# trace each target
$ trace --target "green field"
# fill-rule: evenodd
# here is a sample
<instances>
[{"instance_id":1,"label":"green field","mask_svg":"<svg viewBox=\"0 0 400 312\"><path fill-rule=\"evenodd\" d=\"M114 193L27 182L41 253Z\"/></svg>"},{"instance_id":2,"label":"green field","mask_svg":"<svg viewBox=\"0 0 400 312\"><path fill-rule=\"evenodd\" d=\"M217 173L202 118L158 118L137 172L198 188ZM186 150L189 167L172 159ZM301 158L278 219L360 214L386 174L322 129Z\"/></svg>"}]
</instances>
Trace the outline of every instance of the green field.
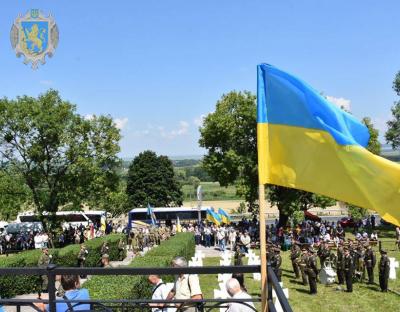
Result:
<instances>
[{"instance_id":1,"label":"green field","mask_svg":"<svg viewBox=\"0 0 400 312\"><path fill-rule=\"evenodd\" d=\"M371 285L356 283L353 286L353 293L347 293L338 289L338 285L324 286L318 283L318 295L312 296L308 294L309 288L301 284L299 280L294 280L294 274L292 271L289 252L282 252L282 268L283 272L282 277L283 284L285 288L289 288L289 300L294 312L315 312L319 311L342 312L368 312L383 311L387 312L396 311L400 311L400 296L393 293L381 293L379 289L378 270L375 266L375 281L376 285ZM218 287L217 276L213 275L205 275L200 277L201 285L206 298L213 298L213 289ZM389 257L395 257L400 262L400 252L395 250L394 241L392 233L385 232L382 237L383 247L389 251ZM260 283L253 280L251 274L246 275L246 286L252 296L260 296ZM389 280L389 288L400 293L400 271L398 268L397 273L398 280L392 281ZM204 265L219 265L219 258L206 258ZM377 252L377 261L379 262L380 255Z\"/></svg>"},{"instance_id":2,"label":"green field","mask_svg":"<svg viewBox=\"0 0 400 312\"><path fill-rule=\"evenodd\" d=\"M203 189L203 201L218 200L233 200L242 199L236 195L236 186L221 187L218 182L200 182ZM196 200L196 192L193 185L186 184L182 186L182 191L184 195L184 201L191 201Z\"/></svg>"}]
</instances>

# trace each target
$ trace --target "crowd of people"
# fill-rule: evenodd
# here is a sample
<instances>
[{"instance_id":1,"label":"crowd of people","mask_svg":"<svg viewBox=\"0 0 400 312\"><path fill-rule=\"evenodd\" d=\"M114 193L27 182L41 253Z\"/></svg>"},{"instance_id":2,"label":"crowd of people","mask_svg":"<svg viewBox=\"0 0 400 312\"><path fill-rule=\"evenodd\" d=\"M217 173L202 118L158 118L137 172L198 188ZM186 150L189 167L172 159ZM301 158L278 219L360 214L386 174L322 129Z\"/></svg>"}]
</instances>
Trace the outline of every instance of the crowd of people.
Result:
<instances>
[{"instance_id":1,"label":"crowd of people","mask_svg":"<svg viewBox=\"0 0 400 312\"><path fill-rule=\"evenodd\" d=\"M122 223L114 223L110 220L106 225L105 229L98 223L92 223L89 225L85 225L81 224L72 226L71 224L63 227L46 231L42 230L22 229L16 233L10 233L4 230L0 233L0 254L6 254L18 252L26 250L37 249L41 249L45 247L52 248L56 247L61 248L71 244L82 244L89 240L107 235L113 233L122 233L126 230L126 226L123 226Z\"/></svg>"},{"instance_id":2,"label":"crowd of people","mask_svg":"<svg viewBox=\"0 0 400 312\"><path fill-rule=\"evenodd\" d=\"M328 268L333 269L336 273L338 285L346 285L346 292L353 292L353 282L366 282L370 285L374 283L374 273L377 263L376 255L373 247L379 246L380 260L378 265L379 275L379 284L382 292L387 292L390 264L386 251L378 241L378 235L374 228L374 223L357 226L354 239L347 238L343 227L338 223L306 221L293 228L279 228L274 226L268 227L269 247L269 261L279 280L281 279L281 250L290 249L290 259L292 263L294 277L301 280L304 285L309 285L311 294L316 294L320 271ZM398 233L400 239L400 230L396 229Z\"/></svg>"},{"instance_id":3,"label":"crowd of people","mask_svg":"<svg viewBox=\"0 0 400 312\"><path fill-rule=\"evenodd\" d=\"M380 244L374 221L356 225L353 239L347 238L345 229L339 223L329 222L305 221L293 227L279 227L277 222L267 227L268 262L280 281L282 276L282 251L288 251L292 265L294 277L310 287L310 294L317 294L320 274L323 269L331 268L336 272L337 284L345 286L346 291L353 292L353 281L370 284L374 283L374 271L378 266L380 287L383 292L388 292L389 262L387 252ZM196 244L211 248L217 248L221 251L228 249L234 251L234 265L243 265L243 258L248 249L256 247L259 243L258 221L243 221L236 224L218 226L206 222L201 224L191 223L180 225L134 228L129 231L121 224L107 224L106 232L97 234L98 228L82 227L65 229L63 243L81 243L81 249L77 257L77 266L84 266L88 251L83 243L90 238L115 232L127 234L127 240L123 239L119 242L120 260L122 260L126 249L138 253L165 240L179 232L193 232ZM195 274L181 274L176 278L173 289L167 287L159 275L148 275L148 282L153 286L152 299L159 300L172 300L203 299L199 277ZM254 311L254 306L245 286L243 274L234 274L226 284L226 289L231 298L244 300L245 304L237 302L230 303L227 311L245 312ZM89 294L79 288L79 279L87 276L63 276L60 281L61 285L57 293L59 297L84 299L89 298ZM47 247L51 247L52 237L43 233L37 233L32 240L35 248L35 237L42 236L36 242L41 242L43 253L38 263L39 266L46 266L52 261ZM172 304L149 304L153 312L174 311L178 308L182 311L196 311L194 307L188 306L183 307L180 303ZM111 267L109 261L109 247L105 242L101 249L100 265L105 268ZM172 263L172 267L185 267L189 264L186 259L178 256ZM400 250L400 228L396 228L396 245ZM380 260L378 263L374 246L379 246ZM43 291L47 286L46 277L42 276Z\"/></svg>"}]
</instances>

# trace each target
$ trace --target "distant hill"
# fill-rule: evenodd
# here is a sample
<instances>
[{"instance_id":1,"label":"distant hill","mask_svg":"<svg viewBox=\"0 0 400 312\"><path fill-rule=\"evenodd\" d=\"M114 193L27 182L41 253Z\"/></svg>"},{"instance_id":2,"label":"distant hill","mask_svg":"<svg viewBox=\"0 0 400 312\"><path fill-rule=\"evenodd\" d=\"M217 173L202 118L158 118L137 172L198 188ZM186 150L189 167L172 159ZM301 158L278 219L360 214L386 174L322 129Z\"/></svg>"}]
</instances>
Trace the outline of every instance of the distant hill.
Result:
<instances>
[{"instance_id":1,"label":"distant hill","mask_svg":"<svg viewBox=\"0 0 400 312\"><path fill-rule=\"evenodd\" d=\"M174 167L189 167L198 166L203 157L202 155L189 155L187 156L168 156L169 158L173 163ZM122 161L122 165L123 169L127 170L128 169L131 162L132 162L133 158L123 158Z\"/></svg>"}]
</instances>

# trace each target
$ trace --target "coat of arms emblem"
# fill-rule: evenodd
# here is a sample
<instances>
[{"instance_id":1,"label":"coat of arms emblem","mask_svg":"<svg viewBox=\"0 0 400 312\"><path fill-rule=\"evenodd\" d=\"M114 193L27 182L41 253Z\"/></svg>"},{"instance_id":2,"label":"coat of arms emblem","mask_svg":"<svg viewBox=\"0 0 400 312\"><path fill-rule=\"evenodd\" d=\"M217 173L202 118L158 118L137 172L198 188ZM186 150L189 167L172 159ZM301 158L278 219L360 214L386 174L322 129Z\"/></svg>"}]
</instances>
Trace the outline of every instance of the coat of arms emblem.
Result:
<instances>
[{"instance_id":1,"label":"coat of arms emblem","mask_svg":"<svg viewBox=\"0 0 400 312\"><path fill-rule=\"evenodd\" d=\"M20 15L16 18L12 27L10 37L12 46L16 53L17 57L24 56L24 64L32 63L32 68L37 69L39 62L43 65L45 62L46 55L52 57L58 44L59 34L57 26L52 16L45 17L39 10L35 9L26 13L24 16Z\"/></svg>"}]
</instances>

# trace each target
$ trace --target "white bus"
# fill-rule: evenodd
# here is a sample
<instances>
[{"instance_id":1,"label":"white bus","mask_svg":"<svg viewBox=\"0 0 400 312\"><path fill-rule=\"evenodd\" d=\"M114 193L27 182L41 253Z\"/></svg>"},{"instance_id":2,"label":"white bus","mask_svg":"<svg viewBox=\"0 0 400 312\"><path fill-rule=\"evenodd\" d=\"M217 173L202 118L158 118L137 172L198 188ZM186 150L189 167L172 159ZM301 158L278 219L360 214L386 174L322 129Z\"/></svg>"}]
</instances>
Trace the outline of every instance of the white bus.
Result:
<instances>
[{"instance_id":1,"label":"white bus","mask_svg":"<svg viewBox=\"0 0 400 312\"><path fill-rule=\"evenodd\" d=\"M104 218L110 217L111 215L105 211L96 211L61 211L56 213L56 220L61 223L61 224L64 229L69 227L70 225L73 227L77 227L81 225L86 226L92 223L99 225L101 224L101 219ZM19 214L17 218L17 223L24 222L39 222L40 220L39 215L32 212L25 212ZM49 215L45 211L43 214L44 216Z\"/></svg>"},{"instance_id":2,"label":"white bus","mask_svg":"<svg viewBox=\"0 0 400 312\"><path fill-rule=\"evenodd\" d=\"M158 223L170 224L174 221L176 221L178 217L181 222L196 221L198 220L198 216L199 211L197 207L160 207L156 208L152 208L153 211ZM143 223L151 224L151 218L148 214L148 208L133 208L129 213L128 227L133 227L133 222L136 221L145 222ZM207 210L212 208L210 207L202 207L200 211L201 220L205 220L207 215Z\"/></svg>"}]
</instances>

